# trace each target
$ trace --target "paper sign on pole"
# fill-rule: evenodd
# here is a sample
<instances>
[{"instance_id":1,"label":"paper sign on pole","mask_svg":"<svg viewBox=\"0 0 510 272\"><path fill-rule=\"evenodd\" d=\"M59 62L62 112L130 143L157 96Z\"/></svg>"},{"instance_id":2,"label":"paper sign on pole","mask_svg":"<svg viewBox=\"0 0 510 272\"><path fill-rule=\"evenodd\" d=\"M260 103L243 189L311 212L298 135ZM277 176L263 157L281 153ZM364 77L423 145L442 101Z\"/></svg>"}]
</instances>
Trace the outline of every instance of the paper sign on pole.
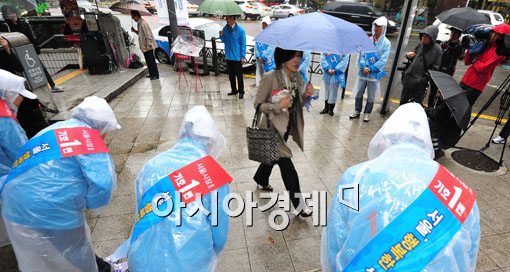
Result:
<instances>
[{"instance_id":1,"label":"paper sign on pole","mask_svg":"<svg viewBox=\"0 0 510 272\"><path fill-rule=\"evenodd\" d=\"M188 2L187 0L174 0L177 22L178 26L189 26L189 19L188 12L187 8ZM168 25L169 21L168 11L167 6L167 0L156 0L156 7L158 15L160 25Z\"/></svg>"}]
</instances>

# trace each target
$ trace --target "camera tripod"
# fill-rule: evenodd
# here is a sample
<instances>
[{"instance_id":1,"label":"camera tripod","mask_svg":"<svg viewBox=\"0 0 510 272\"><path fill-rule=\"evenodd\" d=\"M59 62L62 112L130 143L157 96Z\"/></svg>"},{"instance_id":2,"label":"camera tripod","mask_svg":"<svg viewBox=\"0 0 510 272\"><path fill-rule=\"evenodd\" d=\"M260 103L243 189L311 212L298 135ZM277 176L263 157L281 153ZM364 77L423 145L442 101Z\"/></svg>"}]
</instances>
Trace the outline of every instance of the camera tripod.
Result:
<instances>
[{"instance_id":1,"label":"camera tripod","mask_svg":"<svg viewBox=\"0 0 510 272\"><path fill-rule=\"evenodd\" d=\"M505 136L505 141L498 161L488 156L487 154L483 153L490 145L497 128L501 123L506 113L510 107L510 75L508 75L501 85L498 88L495 92L484 105L477 114L470 122L468 126L461 136L461 139L469 129L477 120L489 107L496 99L503 92L500 101L499 111L495 121L495 125L489 138L485 146L478 151L480 153L489 159L501 166L503 161L503 157L506 147L507 140ZM510 122L510 118L509 120L506 122ZM460 148L466 150L468 149L462 148Z\"/></svg>"}]
</instances>

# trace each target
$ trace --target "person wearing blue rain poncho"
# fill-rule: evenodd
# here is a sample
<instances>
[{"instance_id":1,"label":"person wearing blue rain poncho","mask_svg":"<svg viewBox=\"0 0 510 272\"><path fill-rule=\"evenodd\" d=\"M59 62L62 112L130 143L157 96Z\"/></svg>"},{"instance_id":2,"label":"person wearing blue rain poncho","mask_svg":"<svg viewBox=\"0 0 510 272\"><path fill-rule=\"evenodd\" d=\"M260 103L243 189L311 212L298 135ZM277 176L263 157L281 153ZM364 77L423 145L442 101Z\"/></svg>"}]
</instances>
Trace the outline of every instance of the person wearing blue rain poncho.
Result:
<instances>
[{"instance_id":1,"label":"person wearing blue rain poncho","mask_svg":"<svg viewBox=\"0 0 510 272\"><path fill-rule=\"evenodd\" d=\"M24 83L25 79L4 70L0 70L0 158L0 192L1 192L3 181L11 169L13 164L17 157L18 153L27 140L25 132L16 119L16 112L24 97L31 99L37 98L37 96L25 89ZM1 215L0 216L0 247L7 245L9 241ZM1 213L1 204L0 206L0 215Z\"/></svg>"},{"instance_id":2,"label":"person wearing blue rain poncho","mask_svg":"<svg viewBox=\"0 0 510 272\"><path fill-rule=\"evenodd\" d=\"M274 55L275 47L259 42L255 42L255 56L257 61L256 68L256 86L259 86L259 83L264 73L274 70L276 67L274 61ZM271 24L271 20L269 16L262 17L262 29L264 29Z\"/></svg>"},{"instance_id":3,"label":"person wearing blue rain poncho","mask_svg":"<svg viewBox=\"0 0 510 272\"><path fill-rule=\"evenodd\" d=\"M331 116L335 116L333 111L336 104L338 93L339 87L345 88L346 80L345 71L347 68L349 61L349 55L341 55L329 53L323 53L321 56L321 65L323 72L323 77L325 88L325 105L324 109L319 114L328 114Z\"/></svg>"},{"instance_id":4,"label":"person wearing blue rain poncho","mask_svg":"<svg viewBox=\"0 0 510 272\"><path fill-rule=\"evenodd\" d=\"M178 272L193 271L214 271L219 255L222 251L227 241L229 219L221 204L229 192L229 186L226 184L203 196L201 202L204 208L211 213L208 217L200 211L189 217L189 213L201 203L199 199L187 204L185 208L179 209L175 208L183 204L174 186L170 185L167 189L170 193L174 208L172 213L165 217L159 217L147 214L144 216L153 216L148 225L142 228L138 228L136 223L130 238L127 253L129 271L174 271ZM143 200L145 195L169 174L207 155L218 156L225 145L225 139L204 106L197 106L188 111L185 116L180 130L179 137L175 146L151 159L144 166L135 181L135 193L137 201L137 212L145 205ZM213 222L214 213L217 213L217 227ZM216 192L218 196L216 205L213 196ZM178 217L182 220L182 225L178 226ZM212 212L217 208L217 212Z\"/></svg>"},{"instance_id":5,"label":"person wearing blue rain poncho","mask_svg":"<svg viewBox=\"0 0 510 272\"><path fill-rule=\"evenodd\" d=\"M90 238L90 232L86 223L84 213L85 209L98 209L104 207L109 203L116 184L116 179L113 160L101 138L107 133L120 128L111 109L105 100L95 97L88 97L73 109L69 120L58 122L38 133L23 146L5 182L2 192L2 215L21 271L98 271L98 264L103 265L102 259L98 258L97 265Z\"/></svg>"},{"instance_id":6,"label":"person wearing blue rain poncho","mask_svg":"<svg viewBox=\"0 0 510 272\"><path fill-rule=\"evenodd\" d=\"M359 70L355 93L355 111L348 117L351 119L359 118L362 110L364 93L367 89L367 101L364 112L363 121L368 123L372 111L375 100L379 98L380 88L380 79L385 75L384 68L387 62L391 49L391 42L385 37L388 22L387 18L383 16L375 20L372 24L372 36L370 37L376 49L376 52L370 52L360 53L358 58Z\"/></svg>"},{"instance_id":7,"label":"person wearing blue rain poncho","mask_svg":"<svg viewBox=\"0 0 510 272\"><path fill-rule=\"evenodd\" d=\"M461 272L475 271L480 238L480 217L474 191L433 160L434 154L426 115L420 104L410 103L399 107L385 123L370 142L368 150L369 161L350 167L341 177L329 208L327 226L323 230L321 250L321 261L323 270L329 271L408 271Z\"/></svg>"},{"instance_id":8,"label":"person wearing blue rain poncho","mask_svg":"<svg viewBox=\"0 0 510 272\"><path fill-rule=\"evenodd\" d=\"M308 76L308 71L311 64L311 52L309 51L303 51L303 55L300 62L299 71L305 84L303 85L306 86L310 82Z\"/></svg>"}]
</instances>

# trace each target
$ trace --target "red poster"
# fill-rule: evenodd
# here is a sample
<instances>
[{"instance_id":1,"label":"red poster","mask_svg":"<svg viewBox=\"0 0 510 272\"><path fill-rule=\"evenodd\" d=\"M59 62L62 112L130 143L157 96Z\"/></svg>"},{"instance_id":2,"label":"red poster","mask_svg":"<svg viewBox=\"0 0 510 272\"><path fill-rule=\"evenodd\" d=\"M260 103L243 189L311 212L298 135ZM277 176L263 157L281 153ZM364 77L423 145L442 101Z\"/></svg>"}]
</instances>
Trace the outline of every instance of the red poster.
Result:
<instances>
[{"instance_id":1,"label":"red poster","mask_svg":"<svg viewBox=\"0 0 510 272\"><path fill-rule=\"evenodd\" d=\"M476 193L469 187L445 168L441 164L436 175L428 187L434 194L455 216L461 223L464 223L472 208L476 199Z\"/></svg>"},{"instance_id":2,"label":"red poster","mask_svg":"<svg viewBox=\"0 0 510 272\"><path fill-rule=\"evenodd\" d=\"M98 131L89 128L83 127L78 127L74 128L65 128L55 129L55 133L60 150L63 157L68 157L85 154L102 153L107 153L109 152L107 147L103 141Z\"/></svg>"},{"instance_id":3,"label":"red poster","mask_svg":"<svg viewBox=\"0 0 510 272\"><path fill-rule=\"evenodd\" d=\"M234 179L210 156L206 156L175 171L169 175L169 177L177 191L181 193L181 201L185 203L189 203L195 200L198 196L198 194L203 196L220 187L227 183L229 183Z\"/></svg>"},{"instance_id":4,"label":"red poster","mask_svg":"<svg viewBox=\"0 0 510 272\"><path fill-rule=\"evenodd\" d=\"M66 22L75 33L81 33L82 17L81 19L79 8L76 0L60 0L60 5L62 13L66 19Z\"/></svg>"}]
</instances>

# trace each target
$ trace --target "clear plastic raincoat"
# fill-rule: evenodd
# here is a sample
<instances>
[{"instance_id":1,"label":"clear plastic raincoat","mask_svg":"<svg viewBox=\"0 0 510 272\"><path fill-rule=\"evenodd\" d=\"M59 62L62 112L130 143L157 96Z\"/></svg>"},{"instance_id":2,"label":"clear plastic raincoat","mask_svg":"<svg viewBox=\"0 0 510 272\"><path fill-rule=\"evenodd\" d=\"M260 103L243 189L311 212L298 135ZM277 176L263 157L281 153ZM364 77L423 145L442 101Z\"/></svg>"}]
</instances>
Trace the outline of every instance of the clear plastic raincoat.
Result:
<instances>
[{"instance_id":1,"label":"clear plastic raincoat","mask_svg":"<svg viewBox=\"0 0 510 272\"><path fill-rule=\"evenodd\" d=\"M217 192L219 207L217 212L218 220L217 226L212 225L212 214L207 217L199 211L193 216L189 216L187 212L199 205L200 200L196 200L190 203L178 213L175 208L173 212L148 228L131 241L127 252L129 271L175 271L181 272L214 271L218 258L226 243L227 239L229 220L221 205L224 199L229 192L229 185L225 185L202 197L203 207L208 211L213 212L214 205L212 195ZM225 145L225 139L204 106L197 106L187 112L181 127L179 138L175 146L151 159L144 166L136 179L135 190L138 211L142 197L151 187L167 175L207 155L218 156ZM180 202L178 194L172 186L171 193L174 208L178 206ZM179 214L181 215L182 225L177 227L177 219Z\"/></svg>"},{"instance_id":2,"label":"clear plastic raincoat","mask_svg":"<svg viewBox=\"0 0 510 272\"><path fill-rule=\"evenodd\" d=\"M112 193L116 185L116 178L112 157L107 153L96 153L55 159L37 164L23 172L13 178L7 178L2 192L3 206L2 215L17 258L20 271L98 271L90 239L90 232L86 224L84 214L84 209L98 209L109 204ZM102 135L115 129L120 128L111 109L105 100L95 97L88 97L72 111L70 119L56 123L40 132L30 140L36 139L46 132L60 128L87 127L99 131Z\"/></svg>"},{"instance_id":3,"label":"clear plastic raincoat","mask_svg":"<svg viewBox=\"0 0 510 272\"><path fill-rule=\"evenodd\" d=\"M369 161L351 167L343 174L337 186L337 190L329 208L327 227L323 230L321 256L322 268L327 271L349 271L347 267L357 254L365 248L369 242L377 237L386 227L409 207L426 189L438 170L439 164L431 159L434 155L426 115L421 106L415 103L410 103L398 108L373 138L368 149ZM428 263L424 263L421 271L458 272L475 271L480 237L479 212L476 201L465 221L451 239L446 241L445 246ZM341 204L342 186L359 184L359 212ZM414 256L409 267L395 267L396 271L418 271L414 265L420 263L426 256ZM424 244L430 248L434 247L435 240ZM369 255L361 255L362 263ZM401 260L408 260L412 255L408 255ZM411 221L407 216L404 220ZM353 203L353 197L348 200Z\"/></svg>"}]
</instances>

